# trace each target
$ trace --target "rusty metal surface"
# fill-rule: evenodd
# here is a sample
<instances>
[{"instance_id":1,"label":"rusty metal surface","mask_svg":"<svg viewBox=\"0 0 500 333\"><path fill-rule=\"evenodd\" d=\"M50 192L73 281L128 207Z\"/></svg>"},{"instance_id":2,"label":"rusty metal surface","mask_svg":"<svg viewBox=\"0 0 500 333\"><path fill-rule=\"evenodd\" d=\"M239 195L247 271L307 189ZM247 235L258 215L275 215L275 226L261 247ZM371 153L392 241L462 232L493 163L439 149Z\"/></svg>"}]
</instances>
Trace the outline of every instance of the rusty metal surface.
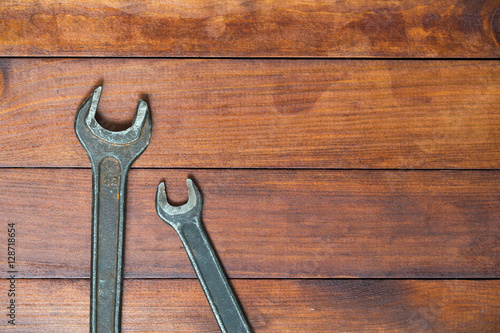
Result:
<instances>
[{"instance_id":1,"label":"rusty metal surface","mask_svg":"<svg viewBox=\"0 0 500 333\"><path fill-rule=\"evenodd\" d=\"M240 333L251 332L250 327L236 296L228 280L221 264L203 226L201 218L202 204L202 196L192 179L187 179L188 193L188 202L181 206L171 206L168 202L164 183L159 183L156 199L156 209L160 218L177 232L184 246L219 326L221 332Z\"/></svg>"},{"instance_id":2,"label":"rusty metal surface","mask_svg":"<svg viewBox=\"0 0 500 333\"><path fill-rule=\"evenodd\" d=\"M92 166L93 186L91 289L90 333L118 333L120 329L120 319L122 288L123 250L125 209L125 201L127 174L134 161L139 157L149 144L151 133L151 121L147 104L143 100L139 101L132 126L124 131L112 132L101 127L95 119L96 112L102 88L98 87L87 99L78 110L75 121L75 132L81 144L87 152Z\"/></svg>"}]
</instances>

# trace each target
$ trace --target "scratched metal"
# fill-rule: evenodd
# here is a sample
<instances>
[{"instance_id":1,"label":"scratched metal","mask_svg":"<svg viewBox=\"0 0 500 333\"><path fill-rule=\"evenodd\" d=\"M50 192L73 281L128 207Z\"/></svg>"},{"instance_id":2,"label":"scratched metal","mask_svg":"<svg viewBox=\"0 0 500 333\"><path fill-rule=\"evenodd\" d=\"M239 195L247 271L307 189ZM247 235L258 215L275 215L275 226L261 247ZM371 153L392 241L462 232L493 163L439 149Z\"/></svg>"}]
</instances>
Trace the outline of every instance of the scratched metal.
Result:
<instances>
[{"instance_id":1,"label":"scratched metal","mask_svg":"<svg viewBox=\"0 0 500 333\"><path fill-rule=\"evenodd\" d=\"M220 262L209 240L201 221L202 197L196 186L191 179L187 179L188 193L188 202L181 206L171 206L168 202L164 183L159 183L156 199L156 210L161 219L172 227L178 234L184 246L220 328L222 333L242 333L251 332L250 327L236 296L231 287Z\"/></svg>"},{"instance_id":2,"label":"scratched metal","mask_svg":"<svg viewBox=\"0 0 500 333\"><path fill-rule=\"evenodd\" d=\"M124 131L114 132L102 128L95 120L95 116L101 93L102 87L98 87L86 100L78 110L75 121L75 132L80 142L88 154L92 168L93 182L91 288L90 333L120 333L120 320L122 287L123 251L126 185L128 171L135 160L139 157L149 144L151 133L151 121L147 104L143 100L139 101L132 126Z\"/></svg>"}]
</instances>

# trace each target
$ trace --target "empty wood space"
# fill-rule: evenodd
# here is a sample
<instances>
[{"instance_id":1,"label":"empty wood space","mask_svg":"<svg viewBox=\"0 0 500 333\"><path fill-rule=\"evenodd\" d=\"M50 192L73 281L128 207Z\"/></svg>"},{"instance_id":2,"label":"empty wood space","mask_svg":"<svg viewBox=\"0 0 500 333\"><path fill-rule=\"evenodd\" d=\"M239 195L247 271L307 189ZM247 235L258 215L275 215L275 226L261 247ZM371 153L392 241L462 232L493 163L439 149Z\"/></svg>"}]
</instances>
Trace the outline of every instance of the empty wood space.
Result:
<instances>
[{"instance_id":1,"label":"empty wood space","mask_svg":"<svg viewBox=\"0 0 500 333\"><path fill-rule=\"evenodd\" d=\"M139 98L148 102L153 124L151 144L133 166L128 178L125 226L124 286L122 332L219 332L218 326L177 234L156 215L155 195L158 184L165 181L170 202L182 205L187 199L186 177L194 179L203 194L203 223L255 332L500 332L500 0L351 1L333 0L179 1L11 0L0 3L0 230L0 308L0 332L89 332L92 178L89 159L74 134L74 119L80 105L98 85L104 86L96 119L107 129L118 131L130 127ZM15 223L15 264L9 267L8 227ZM15 326L8 319L10 299L16 302Z\"/></svg>"},{"instance_id":2,"label":"empty wood space","mask_svg":"<svg viewBox=\"0 0 500 333\"><path fill-rule=\"evenodd\" d=\"M141 0L131 2L114 0L102 2L87 0L67 0L54 3L48 0L12 0L0 7L1 32L0 37L0 54L11 56L111 56L138 57L146 56L243 57L477 57L484 58L500 56L500 5L498 0L428 0L344 1L306 0L244 1L240 0L216 1L179 0L163 2Z\"/></svg>"}]
</instances>

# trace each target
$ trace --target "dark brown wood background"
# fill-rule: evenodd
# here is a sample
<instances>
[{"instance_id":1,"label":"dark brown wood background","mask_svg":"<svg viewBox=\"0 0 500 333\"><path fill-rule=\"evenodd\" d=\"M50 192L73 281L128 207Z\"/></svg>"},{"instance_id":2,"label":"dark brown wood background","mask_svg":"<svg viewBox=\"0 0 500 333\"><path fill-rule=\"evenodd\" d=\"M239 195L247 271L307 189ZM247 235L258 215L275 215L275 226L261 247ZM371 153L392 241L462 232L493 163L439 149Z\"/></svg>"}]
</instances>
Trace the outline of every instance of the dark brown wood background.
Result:
<instances>
[{"instance_id":1,"label":"dark brown wood background","mask_svg":"<svg viewBox=\"0 0 500 333\"><path fill-rule=\"evenodd\" d=\"M171 200L180 204L187 199L185 177L195 178L204 195L203 221L255 332L500 332L500 60L500 0L273 1L86 1L11 0L0 3L0 238L1 254L0 308L8 306L7 224L16 223L16 326L8 325L6 316L0 317L0 332L88 332L91 211L91 174L89 162L72 129L78 107L97 85L104 84L98 119L108 129L121 130L130 125L138 98L147 100L154 120L151 144L130 171L127 201L123 332L218 332L217 325L180 242L174 231L156 216L154 205L157 183L165 180Z\"/></svg>"}]
</instances>

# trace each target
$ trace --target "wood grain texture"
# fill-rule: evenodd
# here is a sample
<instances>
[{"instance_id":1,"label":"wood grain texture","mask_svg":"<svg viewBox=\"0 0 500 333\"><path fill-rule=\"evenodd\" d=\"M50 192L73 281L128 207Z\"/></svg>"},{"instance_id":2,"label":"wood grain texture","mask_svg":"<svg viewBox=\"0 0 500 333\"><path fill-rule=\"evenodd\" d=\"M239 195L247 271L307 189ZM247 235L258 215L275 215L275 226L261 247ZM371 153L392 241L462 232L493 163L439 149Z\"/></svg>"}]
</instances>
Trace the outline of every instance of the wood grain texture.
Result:
<instances>
[{"instance_id":1,"label":"wood grain texture","mask_svg":"<svg viewBox=\"0 0 500 333\"><path fill-rule=\"evenodd\" d=\"M498 314L500 310L500 281L472 281L358 280L233 280L232 283L255 332L423 332L498 332L500 325ZM122 331L146 333L161 332L218 332L217 325L197 280L133 280L124 281L124 293ZM18 319L16 328L8 327L5 320L0 321L0 330L10 332L39 333L88 332L89 280L17 280ZM0 290L8 288L6 280L0 280Z\"/></svg>"},{"instance_id":2,"label":"wood grain texture","mask_svg":"<svg viewBox=\"0 0 500 333\"><path fill-rule=\"evenodd\" d=\"M204 195L203 221L255 332L500 332L500 61L500 40L500 0L420 0L346 1L338 0L174 1L10 0L0 4L0 225L16 222L16 277L17 326L8 326L6 317L0 321L0 332L88 332L91 210L91 176L88 159L73 133L74 116L80 103L99 84L105 85L98 118L107 129L120 130L129 126L139 97L149 102L153 121L152 143L130 173L127 200L123 332L219 332L217 325L176 233L156 216L154 205L156 185L165 179L171 201L182 204L187 198L185 177L194 177ZM6 252L0 255L0 289L6 309L9 284ZM7 232L0 232L0 244L7 244Z\"/></svg>"},{"instance_id":3,"label":"wood grain texture","mask_svg":"<svg viewBox=\"0 0 500 333\"><path fill-rule=\"evenodd\" d=\"M375 278L497 278L500 272L500 216L498 212L500 196L500 173L492 171L310 171L264 170L151 170L133 169L129 176L126 223L125 258L125 276L131 278L177 278L194 277L194 273L177 234L157 217L154 204L157 184L165 178L170 199L177 203L187 199L186 177L191 176L197 181L204 196L203 220L209 235L229 276L241 278L314 278L352 277ZM47 169L1 169L0 174L0 206L5 207L0 217L0 225L16 222L19 276L30 278L88 277L90 264L91 170ZM0 244L6 244L6 233L0 233ZM3 277L7 269L5 265L0 267Z\"/></svg>"},{"instance_id":4,"label":"wood grain texture","mask_svg":"<svg viewBox=\"0 0 500 333\"><path fill-rule=\"evenodd\" d=\"M125 1L111 0L103 2L66 0L55 3L48 0L10 0L0 5L0 56L140 56L253 57L485 57L500 57L500 2L496 0L445 0L329 1L317 0L295 1L244 1L240 0L218 1L171 1L164 3L156 1Z\"/></svg>"},{"instance_id":5,"label":"wood grain texture","mask_svg":"<svg viewBox=\"0 0 500 333\"><path fill-rule=\"evenodd\" d=\"M0 166L33 167L89 167L89 162L73 131L74 117L79 106L98 84L105 83L100 107L101 121L105 127L116 130L129 127L139 97L147 99L152 112L153 128L151 143L134 167L266 168L460 168L479 169L500 168L500 63L496 61L401 61L241 60L70 59L0 59L3 76L3 92L0 97Z\"/></svg>"}]
</instances>

